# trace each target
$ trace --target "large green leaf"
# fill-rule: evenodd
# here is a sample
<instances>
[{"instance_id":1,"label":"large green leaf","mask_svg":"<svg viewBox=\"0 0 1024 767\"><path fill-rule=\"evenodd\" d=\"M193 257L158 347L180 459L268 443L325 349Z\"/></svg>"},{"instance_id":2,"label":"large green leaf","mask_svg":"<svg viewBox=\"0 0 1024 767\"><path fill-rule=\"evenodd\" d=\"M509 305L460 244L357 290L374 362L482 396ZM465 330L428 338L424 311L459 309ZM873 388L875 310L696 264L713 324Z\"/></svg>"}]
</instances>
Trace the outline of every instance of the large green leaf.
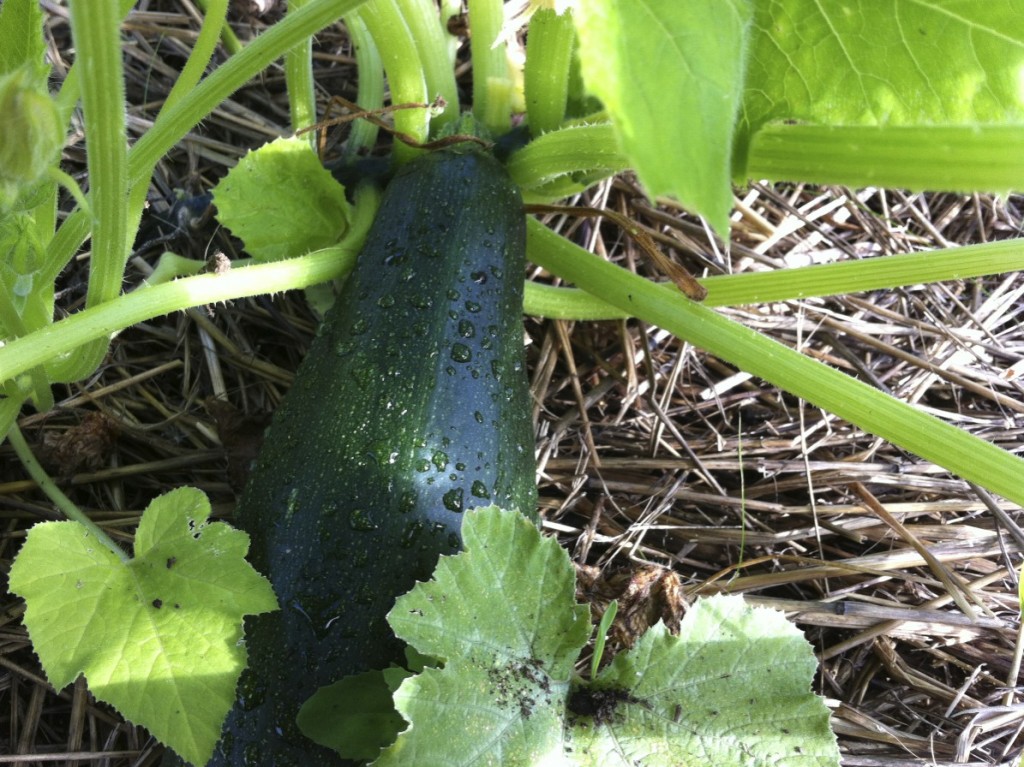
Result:
<instances>
[{"instance_id":1,"label":"large green leaf","mask_svg":"<svg viewBox=\"0 0 1024 767\"><path fill-rule=\"evenodd\" d=\"M732 132L741 94L747 31L752 13L748 0L582 0L573 10L579 35L581 64L587 88L600 98L613 121L620 144L650 195L671 195L707 218L718 232L725 232L732 199L730 185Z\"/></svg>"},{"instance_id":2,"label":"large green leaf","mask_svg":"<svg viewBox=\"0 0 1024 767\"><path fill-rule=\"evenodd\" d=\"M1016 0L852 0L845 2L821 2L817 0L759 0L756 4L742 117L753 129L768 121L790 119L837 125L965 125L1024 121L1024 10Z\"/></svg>"},{"instance_id":3,"label":"large green leaf","mask_svg":"<svg viewBox=\"0 0 1024 767\"><path fill-rule=\"evenodd\" d=\"M579 33L582 68L588 88L602 100L614 124L619 145L650 194L670 194L707 219L724 236L731 199L728 178L746 179L749 142L758 129L769 123L808 123L825 126L1024 126L1024 25L1019 4L1011 0L854 0L824 3L814 0L578 0L574 9ZM789 158L785 169L822 167L815 180L849 183L879 183L869 175L832 172L833 159L871 149L839 134L807 167ZM890 178L923 188L1006 187L1003 179L960 173L949 182L937 161L932 176L917 167ZM923 135L915 140L941 159L942 142ZM990 153L994 142L983 135L975 140ZM780 177L793 178L791 170L779 170ZM976 139L969 135L956 140L970 144Z\"/></svg>"},{"instance_id":4,"label":"large green leaf","mask_svg":"<svg viewBox=\"0 0 1024 767\"><path fill-rule=\"evenodd\" d=\"M44 522L32 528L10 572L10 588L27 602L24 622L50 682L59 690L84 674L94 695L116 707L126 718L143 726L193 764L206 764L219 737L221 725L234 699L235 685L247 657L241 640L243 616L273 610L276 602L269 584L243 559L250 543L247 535L221 522L207 522L211 507L205 495L193 488L180 488L154 500L144 512L135 537L135 557L125 564L78 522Z\"/></svg>"}]
</instances>

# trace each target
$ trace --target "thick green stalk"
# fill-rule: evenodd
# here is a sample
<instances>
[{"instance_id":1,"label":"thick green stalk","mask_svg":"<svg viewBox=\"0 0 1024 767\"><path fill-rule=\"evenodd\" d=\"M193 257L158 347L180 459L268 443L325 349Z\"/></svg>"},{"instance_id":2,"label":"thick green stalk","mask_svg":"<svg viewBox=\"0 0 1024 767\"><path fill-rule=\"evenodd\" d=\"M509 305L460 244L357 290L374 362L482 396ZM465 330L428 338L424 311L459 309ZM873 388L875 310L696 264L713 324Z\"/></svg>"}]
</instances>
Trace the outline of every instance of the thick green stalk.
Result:
<instances>
[{"instance_id":1,"label":"thick green stalk","mask_svg":"<svg viewBox=\"0 0 1024 767\"><path fill-rule=\"evenodd\" d=\"M300 289L342 277L350 271L375 216L381 193L370 184L358 188L350 227L343 241L335 246L297 258L231 270L223 274L205 274L136 290L104 305L82 311L10 342L0 348L0 369L6 382L41 364L46 364L48 373L60 358L73 353L79 346L97 339L102 339L139 322L186 308L266 293L270 285L276 290Z\"/></svg>"},{"instance_id":2,"label":"thick green stalk","mask_svg":"<svg viewBox=\"0 0 1024 767\"><path fill-rule=\"evenodd\" d=\"M501 36L504 23L504 10L502 0L468 0L468 16L469 20L473 78L473 114L478 121L487 127L493 135L499 136L508 131L511 124L512 82L510 77L505 43Z\"/></svg>"},{"instance_id":3,"label":"thick green stalk","mask_svg":"<svg viewBox=\"0 0 1024 767\"><path fill-rule=\"evenodd\" d=\"M793 350L676 293L671 293L646 279L587 253L532 219L528 223L529 254L535 263L628 313L667 330L714 355L856 425L1019 504L1024 503L1024 460Z\"/></svg>"},{"instance_id":4,"label":"thick green stalk","mask_svg":"<svg viewBox=\"0 0 1024 767\"><path fill-rule=\"evenodd\" d=\"M532 136L536 137L559 128L565 118L575 34L571 10L559 15L552 9L538 9L530 21L524 77L525 99L528 123Z\"/></svg>"},{"instance_id":5,"label":"thick green stalk","mask_svg":"<svg viewBox=\"0 0 1024 767\"><path fill-rule=\"evenodd\" d=\"M922 283L964 279L1024 269L1024 240L1007 240L941 250L847 261L752 274L715 276L704 280L709 295L704 303L709 306L730 306L842 294L885 289Z\"/></svg>"},{"instance_id":6,"label":"thick green stalk","mask_svg":"<svg viewBox=\"0 0 1024 767\"><path fill-rule=\"evenodd\" d=\"M429 100L424 66L420 60L418 47L412 30L400 11L397 0L369 0L361 16L379 51L387 77L393 104L425 103ZM427 109L404 109L394 112L395 129L420 142L426 142L429 137L430 116ZM396 161L404 162L416 155L418 151L397 140L393 150Z\"/></svg>"},{"instance_id":7,"label":"thick green stalk","mask_svg":"<svg viewBox=\"0 0 1024 767\"><path fill-rule=\"evenodd\" d=\"M14 378L40 364L46 363L72 352L82 345L100 339L105 339L131 325L190 307L216 303L245 297L266 294L270 285L275 290L300 289L344 276L353 267L358 250L351 247L334 246L298 258L234 269L224 274L203 274L136 290L113 301L78 312L41 329L10 341L0 349L0 367L6 380Z\"/></svg>"},{"instance_id":8,"label":"thick green stalk","mask_svg":"<svg viewBox=\"0 0 1024 767\"><path fill-rule=\"evenodd\" d=\"M419 55L427 90L428 102L440 97L447 103L443 111L433 116L431 122L431 134L459 117L459 98L454 72L448 53L446 37L447 32L441 21L437 4L432 0L397 0L399 10L412 33Z\"/></svg>"},{"instance_id":9,"label":"thick green stalk","mask_svg":"<svg viewBox=\"0 0 1024 767\"><path fill-rule=\"evenodd\" d=\"M213 54L226 20L227 0L212 0L195 45L179 77L176 81L161 110L161 114L173 111L177 104L187 99L200 80ZM124 267L134 235L137 230L147 196L148 174L145 183L130 183L128 179L126 137L122 136L119 141L120 172L124 180L124 187L117 190L120 194L115 204L120 217L118 224L124 235L123 256L119 265L111 265L111 290L105 301L120 294ZM97 343L85 347L79 352L50 367L56 380L67 381L83 378L95 369L106 350L106 343ZM97 222L106 220L109 208L96 209L94 204L90 203L93 220L93 257L90 266L90 290L97 277ZM93 152L88 141L89 129L87 124L87 150L90 161L90 182L92 191L96 189L96 180L93 176L92 162ZM83 105L88 115L87 99L92 83L88 82L83 88ZM118 71L117 78L109 80L122 86L120 109L123 113L123 79ZM118 45L117 54L120 63L120 49ZM111 87L104 92L116 92ZM128 190L125 204L124 190ZM117 9L122 16L124 9ZM116 272L116 284L112 281Z\"/></svg>"},{"instance_id":10,"label":"thick green stalk","mask_svg":"<svg viewBox=\"0 0 1024 767\"><path fill-rule=\"evenodd\" d=\"M752 137L746 173L748 177L816 183L968 192L982 190L1000 193L1024 189L1024 125L1002 126L948 126L888 127L792 125L777 124L764 127Z\"/></svg>"},{"instance_id":11,"label":"thick green stalk","mask_svg":"<svg viewBox=\"0 0 1024 767\"><path fill-rule=\"evenodd\" d=\"M354 47L358 74L358 87L357 102L361 108L370 110L380 108L384 102L384 85L383 64L375 43L366 26L361 13L357 12L345 18L345 23ZM362 151L371 149L376 143L379 131L378 125L366 120L356 120L353 125L345 143L345 154L350 159L356 158Z\"/></svg>"},{"instance_id":12,"label":"thick green stalk","mask_svg":"<svg viewBox=\"0 0 1024 767\"><path fill-rule=\"evenodd\" d=\"M988 275L1024 270L1024 240L1002 241L929 252L889 256L757 273L714 276L698 280L709 292L702 305L709 307L738 306L886 289L922 283L974 278ZM528 282L525 300L525 313L536 316L578 320L622 319L629 314L577 288L561 288ZM662 283L660 287L668 293L676 293L674 286ZM535 240L534 247L544 243ZM544 254L537 254L542 261Z\"/></svg>"},{"instance_id":13,"label":"thick green stalk","mask_svg":"<svg viewBox=\"0 0 1024 767\"><path fill-rule=\"evenodd\" d=\"M92 214L91 229L92 250L86 304L95 307L119 295L130 244L128 233L128 212L124 203L129 191L125 118L125 95L121 53L119 0L74 0L69 8L77 59L82 69L81 90L87 161L90 182L89 199ZM94 369L106 352L106 343L97 343L79 350L77 355L83 366Z\"/></svg>"},{"instance_id":14,"label":"thick green stalk","mask_svg":"<svg viewBox=\"0 0 1024 767\"><path fill-rule=\"evenodd\" d=\"M628 168L627 158L620 152L611 123L584 124L567 127L544 134L510 156L507 166L510 176L523 190L528 201L542 201L560 198L583 187L584 183L596 177L607 177Z\"/></svg>"},{"instance_id":15,"label":"thick green stalk","mask_svg":"<svg viewBox=\"0 0 1024 767\"><path fill-rule=\"evenodd\" d=\"M297 45L289 49L285 55L285 78L288 97L292 131L314 125L317 119L315 89L312 65L312 35ZM298 9L307 4L308 0L288 0L288 13L295 13ZM305 135L311 146L315 147L316 137L315 131Z\"/></svg>"}]
</instances>

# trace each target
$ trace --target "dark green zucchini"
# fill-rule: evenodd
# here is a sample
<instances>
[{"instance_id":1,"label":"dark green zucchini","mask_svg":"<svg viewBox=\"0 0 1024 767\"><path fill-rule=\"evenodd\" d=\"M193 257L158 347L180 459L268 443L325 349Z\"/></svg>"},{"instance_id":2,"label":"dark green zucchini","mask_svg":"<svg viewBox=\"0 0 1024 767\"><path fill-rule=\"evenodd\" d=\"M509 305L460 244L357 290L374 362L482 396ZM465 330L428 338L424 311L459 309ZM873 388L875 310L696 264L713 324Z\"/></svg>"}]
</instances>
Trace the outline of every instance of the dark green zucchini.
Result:
<instances>
[{"instance_id":1,"label":"dark green zucchini","mask_svg":"<svg viewBox=\"0 0 1024 767\"><path fill-rule=\"evenodd\" d=\"M212 764L285 767L342 764L338 757L301 736L294 722L298 708L317 689L342 677L401 660L401 647L384 620L396 597L430 576L439 556L458 551L463 510L488 503L537 514L531 412L523 355L522 300L525 224L520 195L500 163L482 151L445 150L424 155L401 168L390 183L356 267L326 318L274 419L238 507L236 522L252 537L251 562L272 581L282 609L247 622L248 666Z\"/></svg>"}]
</instances>

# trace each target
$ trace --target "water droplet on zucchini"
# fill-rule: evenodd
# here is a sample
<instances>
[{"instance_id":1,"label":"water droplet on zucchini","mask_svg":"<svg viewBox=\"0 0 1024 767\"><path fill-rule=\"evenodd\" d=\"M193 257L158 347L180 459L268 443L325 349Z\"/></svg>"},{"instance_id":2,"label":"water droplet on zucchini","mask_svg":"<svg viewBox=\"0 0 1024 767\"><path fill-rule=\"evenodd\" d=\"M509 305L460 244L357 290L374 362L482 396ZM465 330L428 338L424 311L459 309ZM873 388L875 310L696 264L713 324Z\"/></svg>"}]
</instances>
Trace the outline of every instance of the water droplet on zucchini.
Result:
<instances>
[{"instance_id":1,"label":"water droplet on zucchini","mask_svg":"<svg viewBox=\"0 0 1024 767\"><path fill-rule=\"evenodd\" d=\"M463 490L461 487L451 489L445 493L442 500L445 507L449 510L455 512L463 512Z\"/></svg>"},{"instance_id":2,"label":"water droplet on zucchini","mask_svg":"<svg viewBox=\"0 0 1024 767\"><path fill-rule=\"evenodd\" d=\"M349 522L351 529L358 531L372 531L377 527L368 513L364 510L360 509L356 509L350 513Z\"/></svg>"}]
</instances>

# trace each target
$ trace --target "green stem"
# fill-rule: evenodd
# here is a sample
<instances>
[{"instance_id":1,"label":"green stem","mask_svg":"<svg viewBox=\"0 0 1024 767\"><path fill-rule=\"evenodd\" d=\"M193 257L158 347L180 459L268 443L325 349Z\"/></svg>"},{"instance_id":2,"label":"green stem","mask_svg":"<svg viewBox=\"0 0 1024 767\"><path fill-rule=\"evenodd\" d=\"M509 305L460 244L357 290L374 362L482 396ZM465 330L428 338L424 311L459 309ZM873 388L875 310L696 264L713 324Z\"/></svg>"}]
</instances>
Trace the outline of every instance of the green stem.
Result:
<instances>
[{"instance_id":1,"label":"green stem","mask_svg":"<svg viewBox=\"0 0 1024 767\"><path fill-rule=\"evenodd\" d=\"M459 98L454 72L448 52L446 38L447 32L441 21L437 4L432 0L397 0L398 8L412 33L423 69L428 102L440 97L447 103L442 112L431 117L431 134L456 119L459 114Z\"/></svg>"},{"instance_id":2,"label":"green stem","mask_svg":"<svg viewBox=\"0 0 1024 767\"><path fill-rule=\"evenodd\" d=\"M357 103L363 108L369 110L381 108L384 102L384 87L383 64L375 43L359 11L345 18L345 23L354 46L358 77ZM371 150L376 144L379 131L378 126L366 120L356 120L345 143L345 156L351 161L363 152Z\"/></svg>"},{"instance_id":3,"label":"green stem","mask_svg":"<svg viewBox=\"0 0 1024 767\"><path fill-rule=\"evenodd\" d=\"M581 189L598 177L607 177L628 168L627 158L620 151L610 123L569 126L544 134L510 157L507 166L511 178L523 189L525 197L531 202L558 199Z\"/></svg>"},{"instance_id":4,"label":"green stem","mask_svg":"<svg viewBox=\"0 0 1024 767\"><path fill-rule=\"evenodd\" d=\"M706 307L617 266L587 253L532 219L528 221L528 248L534 262L621 310L660 327L726 361L856 425L1019 504L1024 503L1024 487L1019 480L1024 473L1024 460L789 348Z\"/></svg>"},{"instance_id":5,"label":"green stem","mask_svg":"<svg viewBox=\"0 0 1024 767\"><path fill-rule=\"evenodd\" d=\"M698 281L709 291L702 305L709 307L737 306L785 301L886 289L923 283L975 278L995 274L1024 270L1024 240L1015 239L934 251L747 274L713 276ZM626 313L579 289L557 287L527 282L524 308L529 315L572 320L601 320L626 318ZM663 283L659 286L669 294L676 292L673 286ZM530 252L530 257L536 256L542 261L546 256ZM543 243L535 240L534 248Z\"/></svg>"},{"instance_id":6,"label":"green stem","mask_svg":"<svg viewBox=\"0 0 1024 767\"><path fill-rule=\"evenodd\" d=\"M312 65L312 36L304 38L302 42L288 50L285 56L285 78L288 97L291 123L293 131L313 125L317 121L315 87ZM288 0L288 14L297 12L299 8L307 4L308 0ZM317 135L312 131L306 135L306 139L315 149Z\"/></svg>"},{"instance_id":7,"label":"green stem","mask_svg":"<svg viewBox=\"0 0 1024 767\"><path fill-rule=\"evenodd\" d=\"M41 364L46 364L51 379L58 380L53 371L63 355L69 354L85 343L107 337L134 324L186 308L264 294L271 285L276 290L300 289L342 277L350 271L374 218L380 199L380 192L374 186L367 185L358 189L350 227L344 240L337 245L297 258L235 269L223 274L206 274L139 289L98 307L90 308L9 342L0 349L0 368L8 381Z\"/></svg>"},{"instance_id":8,"label":"green stem","mask_svg":"<svg viewBox=\"0 0 1024 767\"><path fill-rule=\"evenodd\" d=\"M510 76L505 43L501 36L504 23L503 4L500 0L468 0L468 14L470 29L473 81L473 115L496 137L508 131L511 124L512 82Z\"/></svg>"},{"instance_id":9,"label":"green stem","mask_svg":"<svg viewBox=\"0 0 1024 767\"><path fill-rule=\"evenodd\" d=\"M292 259L231 270L223 274L205 274L138 289L111 302L89 308L0 346L0 367L7 381L40 364L48 363L74 351L83 344L100 339L105 339L131 325L188 308L246 297L266 294L270 285L275 290L299 289L344 276L354 265L358 249L338 245Z\"/></svg>"},{"instance_id":10,"label":"green stem","mask_svg":"<svg viewBox=\"0 0 1024 767\"><path fill-rule=\"evenodd\" d=\"M69 10L77 57L83 72L81 83L82 107L90 190L92 252L86 301L87 306L96 306L119 295L128 251L128 213L124 201L128 197L127 144L125 121L125 95L120 44L120 12L118 0L103 0L87 3L79 1L70 3ZM89 361L92 368L99 364L107 346L99 342L76 352L80 359Z\"/></svg>"},{"instance_id":11,"label":"green stem","mask_svg":"<svg viewBox=\"0 0 1024 767\"><path fill-rule=\"evenodd\" d=\"M379 51L390 89L392 104L415 103L427 103L429 99L423 66L413 32L400 11L396 0L368 0L365 10L360 14ZM405 109L394 112L395 129L408 135L418 142L426 142L429 136L429 115L427 109ZM418 151L396 140L393 151L395 160L400 163L407 161L416 155Z\"/></svg>"},{"instance_id":12,"label":"green stem","mask_svg":"<svg viewBox=\"0 0 1024 767\"><path fill-rule=\"evenodd\" d=\"M198 37L185 65L161 108L161 112L170 110L189 94L199 82L213 55L222 31L226 26L226 17L228 6L228 0L209 0L206 4L203 21Z\"/></svg>"},{"instance_id":13,"label":"green stem","mask_svg":"<svg viewBox=\"0 0 1024 767\"><path fill-rule=\"evenodd\" d=\"M225 51L232 55L239 53L243 48L241 43L229 25L223 24L220 31L221 42ZM203 10L204 14L209 14L207 0L197 0L197 5Z\"/></svg>"},{"instance_id":14,"label":"green stem","mask_svg":"<svg viewBox=\"0 0 1024 767\"><path fill-rule=\"evenodd\" d=\"M64 188L72 197L79 208L84 211L87 215L91 215L91 208L85 195L77 181L69 174L55 166L48 170L48 174L51 180L56 184ZM51 227L48 235L52 237L53 231Z\"/></svg>"},{"instance_id":15,"label":"green stem","mask_svg":"<svg viewBox=\"0 0 1024 767\"><path fill-rule=\"evenodd\" d=\"M560 127L565 117L569 90L569 82L575 34L571 10L559 15L552 9L539 9L530 20L524 76L525 99L528 125L534 138Z\"/></svg>"},{"instance_id":16,"label":"green stem","mask_svg":"<svg viewBox=\"0 0 1024 767\"><path fill-rule=\"evenodd\" d=\"M752 137L746 177L816 183L968 192L982 190L1005 192L1024 188L1024 126L945 126L897 127L789 125L777 124L763 127Z\"/></svg>"},{"instance_id":17,"label":"green stem","mask_svg":"<svg viewBox=\"0 0 1024 767\"><path fill-rule=\"evenodd\" d=\"M13 423L7 435L16 454L30 476L44 493L67 518L86 527L93 536L116 555L123 562L128 562L130 558L107 534L106 532L84 514L56 485L36 459L17 425Z\"/></svg>"},{"instance_id":18,"label":"green stem","mask_svg":"<svg viewBox=\"0 0 1024 767\"><path fill-rule=\"evenodd\" d=\"M22 396L10 396L10 391L7 396L0 396L0 443L4 440L15 423L21 408L24 403L26 398Z\"/></svg>"}]
</instances>

